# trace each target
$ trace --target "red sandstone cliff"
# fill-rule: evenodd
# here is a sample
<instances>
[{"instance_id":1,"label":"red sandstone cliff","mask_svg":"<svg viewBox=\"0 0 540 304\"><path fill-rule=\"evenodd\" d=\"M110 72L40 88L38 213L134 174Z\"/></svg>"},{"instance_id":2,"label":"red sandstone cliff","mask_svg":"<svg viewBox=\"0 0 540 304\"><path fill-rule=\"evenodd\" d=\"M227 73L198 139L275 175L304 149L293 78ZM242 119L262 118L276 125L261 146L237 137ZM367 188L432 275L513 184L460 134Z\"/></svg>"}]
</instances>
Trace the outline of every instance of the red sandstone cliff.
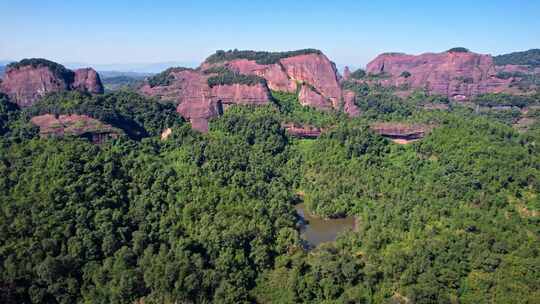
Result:
<instances>
[{"instance_id":1,"label":"red sandstone cliff","mask_svg":"<svg viewBox=\"0 0 540 304\"><path fill-rule=\"evenodd\" d=\"M463 100L479 94L509 91L512 79L501 79L497 77L497 72L501 70L493 64L493 58L489 55L478 54L470 52L444 52L442 53L428 53L417 55L397 54L393 53L380 55L367 65L367 74L383 76L377 81L383 85L394 86L408 86L413 89L426 89L432 93L445 95L457 100Z\"/></svg>"},{"instance_id":2,"label":"red sandstone cliff","mask_svg":"<svg viewBox=\"0 0 540 304\"><path fill-rule=\"evenodd\" d=\"M104 88L102 84L101 80L98 74L94 69L90 68L84 68L82 69L78 69L74 71L74 80L72 85L72 89L87 92L93 94L104 94Z\"/></svg>"},{"instance_id":3,"label":"red sandstone cliff","mask_svg":"<svg viewBox=\"0 0 540 304\"><path fill-rule=\"evenodd\" d=\"M208 131L208 122L211 118L219 116L229 105L238 104L243 104L260 105L268 103L270 99L270 94L268 88L261 83L253 85L242 84L222 85L217 85L210 87L207 80L213 74L207 74L199 70L184 69L176 71L172 71L168 74L171 78L170 84L164 85L160 85L152 87L148 82L139 89L141 93L150 96L155 96L163 100L175 101L178 105L177 110L180 115L191 122L193 128L204 133Z\"/></svg>"},{"instance_id":4,"label":"red sandstone cliff","mask_svg":"<svg viewBox=\"0 0 540 304\"><path fill-rule=\"evenodd\" d=\"M103 93L103 88L99 76L93 69L82 69L74 72L69 70L58 64L42 59L32 59L30 64L24 60L14 65L7 67L6 72L0 86L0 91L8 95L12 101L23 107L30 106L39 100L40 98L49 93L67 90L77 90L86 91L90 93Z\"/></svg>"},{"instance_id":5,"label":"red sandstone cliff","mask_svg":"<svg viewBox=\"0 0 540 304\"><path fill-rule=\"evenodd\" d=\"M337 71L334 65L324 54L314 53L305 54L282 58L277 63L269 64L259 64L254 60L242 59L238 59L212 64L205 62L200 67L204 70L216 65L223 65L234 71L243 74L256 75L265 78L269 88L273 90L294 93L301 89L305 93L299 95L300 102L304 105L314 107L320 109L339 109L342 96L341 87L338 80L339 78ZM307 92L306 85L311 87L310 92Z\"/></svg>"}]
</instances>

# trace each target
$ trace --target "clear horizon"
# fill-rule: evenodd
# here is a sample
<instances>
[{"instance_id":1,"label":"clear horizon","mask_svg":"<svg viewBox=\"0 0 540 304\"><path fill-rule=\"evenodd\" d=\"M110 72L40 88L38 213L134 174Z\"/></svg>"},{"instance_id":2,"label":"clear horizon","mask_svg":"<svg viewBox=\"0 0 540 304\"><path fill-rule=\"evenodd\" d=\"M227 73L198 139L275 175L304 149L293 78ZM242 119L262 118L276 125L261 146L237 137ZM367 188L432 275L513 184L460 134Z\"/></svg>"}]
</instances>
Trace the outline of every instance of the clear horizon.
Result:
<instances>
[{"instance_id":1,"label":"clear horizon","mask_svg":"<svg viewBox=\"0 0 540 304\"><path fill-rule=\"evenodd\" d=\"M198 64L217 49L247 49L271 51L282 51L309 48L318 48L339 65L363 66L381 52L397 51L414 54L443 51L456 46L466 47L475 52L496 55L540 47L540 1L477 1L472 3L461 0L450 3L433 3L429 1L413 1L403 5L398 1L386 1L382 3L356 3L360 1L302 1L290 2L281 0L270 3L258 1L237 1L233 3L210 1L183 1L179 3L164 0L157 5L150 1L107 1L97 0L89 4L64 1L21 1L17 2L9 0L0 4L0 9L5 13L0 22L4 42L0 47L0 60L17 60L30 57L41 57L66 64L111 65L130 65L175 62Z\"/></svg>"}]
</instances>

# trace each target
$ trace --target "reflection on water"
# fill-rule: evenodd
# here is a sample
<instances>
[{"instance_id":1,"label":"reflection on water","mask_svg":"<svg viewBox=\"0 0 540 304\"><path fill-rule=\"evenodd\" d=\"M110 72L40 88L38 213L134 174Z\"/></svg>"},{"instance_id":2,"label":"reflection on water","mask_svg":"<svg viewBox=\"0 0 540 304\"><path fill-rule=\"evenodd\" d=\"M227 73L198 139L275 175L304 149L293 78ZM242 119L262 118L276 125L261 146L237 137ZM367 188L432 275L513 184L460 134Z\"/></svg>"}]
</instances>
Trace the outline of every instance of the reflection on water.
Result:
<instances>
[{"instance_id":1,"label":"reflection on water","mask_svg":"<svg viewBox=\"0 0 540 304\"><path fill-rule=\"evenodd\" d=\"M339 233L349 229L354 230L355 228L355 217L350 217L335 219L323 219L312 215L306 210L304 204L297 204L295 207L297 213L303 220L300 227L301 236L305 240L313 247L325 242L330 242L334 241Z\"/></svg>"}]
</instances>

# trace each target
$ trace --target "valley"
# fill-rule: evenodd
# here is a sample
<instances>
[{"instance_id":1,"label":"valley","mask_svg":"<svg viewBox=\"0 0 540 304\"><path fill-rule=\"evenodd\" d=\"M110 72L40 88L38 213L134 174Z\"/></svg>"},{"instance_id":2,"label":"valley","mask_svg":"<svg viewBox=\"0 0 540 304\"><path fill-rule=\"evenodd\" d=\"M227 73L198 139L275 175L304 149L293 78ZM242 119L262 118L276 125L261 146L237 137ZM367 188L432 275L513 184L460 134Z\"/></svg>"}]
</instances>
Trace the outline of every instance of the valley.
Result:
<instances>
[{"instance_id":1,"label":"valley","mask_svg":"<svg viewBox=\"0 0 540 304\"><path fill-rule=\"evenodd\" d=\"M72 70L46 59L27 59L7 65L0 87L0 303L536 303L540 296L540 229L540 94L537 50L494 56L474 53L464 48L453 48L443 52L414 55L387 52L376 57L364 68L340 74L332 60L316 48L282 52L229 50L212 53L197 68L171 67L154 75L102 75L90 68Z\"/></svg>"}]
</instances>

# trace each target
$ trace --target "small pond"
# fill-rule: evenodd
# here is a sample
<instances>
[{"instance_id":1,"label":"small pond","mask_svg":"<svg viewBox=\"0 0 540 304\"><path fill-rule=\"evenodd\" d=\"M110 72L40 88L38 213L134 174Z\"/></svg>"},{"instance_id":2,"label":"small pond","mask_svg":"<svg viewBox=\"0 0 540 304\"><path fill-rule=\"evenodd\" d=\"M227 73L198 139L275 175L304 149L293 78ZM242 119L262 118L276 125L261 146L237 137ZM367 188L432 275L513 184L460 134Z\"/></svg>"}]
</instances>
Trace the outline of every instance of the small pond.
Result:
<instances>
[{"instance_id":1,"label":"small pond","mask_svg":"<svg viewBox=\"0 0 540 304\"><path fill-rule=\"evenodd\" d=\"M295 206L297 214L302 218L300 229L301 236L308 243L309 247L315 247L322 243L335 241L338 234L347 230L354 230L356 223L355 218L351 216L345 218L333 219L324 219L310 214L305 208L304 204L299 204Z\"/></svg>"}]
</instances>

